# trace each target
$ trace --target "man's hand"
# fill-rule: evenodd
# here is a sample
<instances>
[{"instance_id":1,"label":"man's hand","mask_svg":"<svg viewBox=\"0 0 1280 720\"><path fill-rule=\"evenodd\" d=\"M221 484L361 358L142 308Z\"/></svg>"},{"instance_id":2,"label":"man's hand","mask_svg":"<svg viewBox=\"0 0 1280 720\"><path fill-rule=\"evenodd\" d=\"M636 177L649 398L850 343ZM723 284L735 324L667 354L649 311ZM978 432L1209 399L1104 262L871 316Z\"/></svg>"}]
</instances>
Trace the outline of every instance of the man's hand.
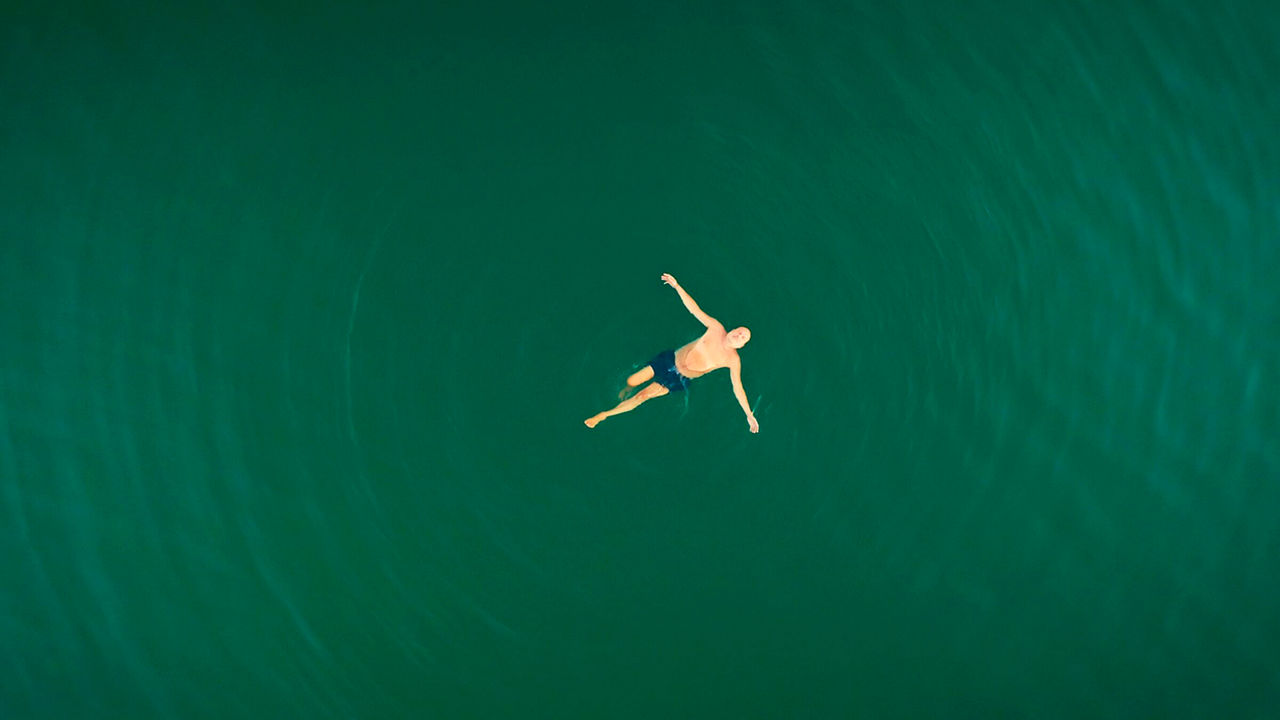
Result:
<instances>
[{"instance_id":1,"label":"man's hand","mask_svg":"<svg viewBox=\"0 0 1280 720\"><path fill-rule=\"evenodd\" d=\"M666 284L674 288L678 288L679 284L677 280L669 273L665 273L661 275L661 280Z\"/></svg>"},{"instance_id":2,"label":"man's hand","mask_svg":"<svg viewBox=\"0 0 1280 720\"><path fill-rule=\"evenodd\" d=\"M759 429L759 425L754 415L748 416L750 432L754 433L758 433Z\"/></svg>"}]
</instances>

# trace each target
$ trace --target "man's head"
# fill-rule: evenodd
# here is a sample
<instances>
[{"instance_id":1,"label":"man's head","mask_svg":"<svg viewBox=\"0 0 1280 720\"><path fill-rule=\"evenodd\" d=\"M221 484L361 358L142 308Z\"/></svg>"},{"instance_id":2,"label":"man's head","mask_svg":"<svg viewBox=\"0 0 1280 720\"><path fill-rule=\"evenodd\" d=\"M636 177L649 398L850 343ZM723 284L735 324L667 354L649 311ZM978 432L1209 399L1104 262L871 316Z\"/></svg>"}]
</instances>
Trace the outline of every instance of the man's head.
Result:
<instances>
[{"instance_id":1,"label":"man's head","mask_svg":"<svg viewBox=\"0 0 1280 720\"><path fill-rule=\"evenodd\" d=\"M727 332L726 341L730 347L737 349L742 347L751 339L751 331L745 327L739 327Z\"/></svg>"}]
</instances>

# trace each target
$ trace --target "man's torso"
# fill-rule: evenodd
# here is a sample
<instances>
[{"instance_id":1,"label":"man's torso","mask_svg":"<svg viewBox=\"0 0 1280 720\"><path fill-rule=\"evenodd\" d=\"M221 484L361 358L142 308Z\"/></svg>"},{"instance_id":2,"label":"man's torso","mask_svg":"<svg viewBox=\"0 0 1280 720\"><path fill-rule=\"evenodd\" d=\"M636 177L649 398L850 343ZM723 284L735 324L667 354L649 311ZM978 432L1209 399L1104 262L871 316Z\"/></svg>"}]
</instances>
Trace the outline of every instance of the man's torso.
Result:
<instances>
[{"instance_id":1,"label":"man's torso","mask_svg":"<svg viewBox=\"0 0 1280 720\"><path fill-rule=\"evenodd\" d=\"M723 345L726 332L722 326L713 325L698 339L678 349L675 353L676 370L687 378L696 378L716 369L728 366L736 351Z\"/></svg>"}]
</instances>

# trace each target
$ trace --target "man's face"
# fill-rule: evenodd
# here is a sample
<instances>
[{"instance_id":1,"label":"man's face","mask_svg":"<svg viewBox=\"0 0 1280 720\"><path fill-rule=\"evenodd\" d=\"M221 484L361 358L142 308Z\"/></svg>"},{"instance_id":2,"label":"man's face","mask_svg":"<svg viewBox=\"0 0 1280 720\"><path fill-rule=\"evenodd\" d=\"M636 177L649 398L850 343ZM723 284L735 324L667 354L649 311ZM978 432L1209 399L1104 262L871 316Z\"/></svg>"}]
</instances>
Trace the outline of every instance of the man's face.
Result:
<instances>
[{"instance_id":1,"label":"man's face","mask_svg":"<svg viewBox=\"0 0 1280 720\"><path fill-rule=\"evenodd\" d=\"M731 346L735 348L740 348L746 344L750 339L751 335L749 330L744 327L740 327L733 330L728 333L728 339Z\"/></svg>"}]
</instances>

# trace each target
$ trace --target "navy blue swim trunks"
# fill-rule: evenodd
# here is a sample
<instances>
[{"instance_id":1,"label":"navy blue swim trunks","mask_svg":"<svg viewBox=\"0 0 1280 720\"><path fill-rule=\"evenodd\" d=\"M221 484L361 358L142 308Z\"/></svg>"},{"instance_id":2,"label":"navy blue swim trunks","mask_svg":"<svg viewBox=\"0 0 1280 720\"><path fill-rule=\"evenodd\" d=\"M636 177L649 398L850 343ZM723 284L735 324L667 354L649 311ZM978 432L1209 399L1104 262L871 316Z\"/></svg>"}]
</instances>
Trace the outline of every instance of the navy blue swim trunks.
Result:
<instances>
[{"instance_id":1,"label":"navy blue swim trunks","mask_svg":"<svg viewBox=\"0 0 1280 720\"><path fill-rule=\"evenodd\" d=\"M655 356L648 364L654 371L654 380L672 392L680 392L686 390L688 383L690 379L679 373L675 366L675 350L667 350Z\"/></svg>"}]
</instances>

